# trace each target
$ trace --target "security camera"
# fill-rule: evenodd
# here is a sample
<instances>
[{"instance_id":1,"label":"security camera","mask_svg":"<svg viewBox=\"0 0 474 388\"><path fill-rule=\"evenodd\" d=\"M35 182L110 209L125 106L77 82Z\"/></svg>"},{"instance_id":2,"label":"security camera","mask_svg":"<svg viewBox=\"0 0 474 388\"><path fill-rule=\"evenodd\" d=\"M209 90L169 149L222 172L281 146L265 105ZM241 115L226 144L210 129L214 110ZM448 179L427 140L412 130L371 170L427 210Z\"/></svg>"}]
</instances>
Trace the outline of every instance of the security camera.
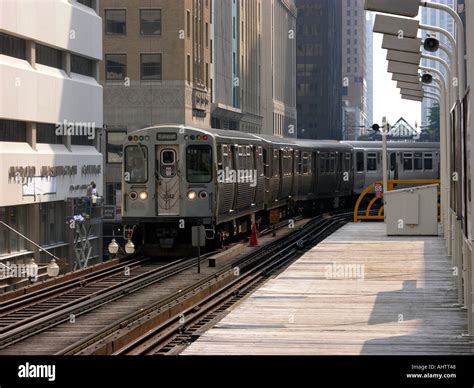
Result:
<instances>
[{"instance_id":1,"label":"security camera","mask_svg":"<svg viewBox=\"0 0 474 388\"><path fill-rule=\"evenodd\" d=\"M429 37L425 39L423 45L424 49L429 52L436 52L439 48L440 43L438 39L433 37Z\"/></svg>"},{"instance_id":2,"label":"security camera","mask_svg":"<svg viewBox=\"0 0 474 388\"><path fill-rule=\"evenodd\" d=\"M433 81L433 76L430 74L427 73L423 74L421 78L422 78L422 82L425 84L431 84Z\"/></svg>"}]
</instances>

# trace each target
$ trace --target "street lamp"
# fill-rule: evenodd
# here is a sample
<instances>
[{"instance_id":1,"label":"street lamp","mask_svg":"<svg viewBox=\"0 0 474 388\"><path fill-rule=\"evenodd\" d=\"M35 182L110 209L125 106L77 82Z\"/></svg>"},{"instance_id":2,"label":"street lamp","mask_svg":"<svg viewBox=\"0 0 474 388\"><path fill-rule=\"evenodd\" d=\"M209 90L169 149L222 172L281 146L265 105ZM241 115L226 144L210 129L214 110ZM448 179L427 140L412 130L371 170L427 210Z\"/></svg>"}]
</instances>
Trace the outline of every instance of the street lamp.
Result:
<instances>
[{"instance_id":1,"label":"street lamp","mask_svg":"<svg viewBox=\"0 0 474 388\"><path fill-rule=\"evenodd\" d=\"M39 267L37 263L35 261L32 257L30 261L27 265L27 273L31 283L37 282L36 281L38 277ZM53 258L50 263L46 266L47 274L49 277L53 278L58 276L60 269L60 268L56 262L57 261Z\"/></svg>"},{"instance_id":2,"label":"street lamp","mask_svg":"<svg viewBox=\"0 0 474 388\"><path fill-rule=\"evenodd\" d=\"M111 256L114 257L116 256L121 248L120 246L115 239L114 237L110 243L109 243L108 247L108 251ZM129 255L135 253L135 246L132 241L130 237L124 247L124 249L125 253Z\"/></svg>"},{"instance_id":3,"label":"street lamp","mask_svg":"<svg viewBox=\"0 0 474 388\"><path fill-rule=\"evenodd\" d=\"M118 252L120 247L116 241L115 239L111 239L113 240L109 243L108 248L109 253L113 256L117 255Z\"/></svg>"},{"instance_id":4,"label":"street lamp","mask_svg":"<svg viewBox=\"0 0 474 388\"><path fill-rule=\"evenodd\" d=\"M125 250L127 254L133 254L135 251L135 246L130 238L128 240L125 246Z\"/></svg>"}]
</instances>

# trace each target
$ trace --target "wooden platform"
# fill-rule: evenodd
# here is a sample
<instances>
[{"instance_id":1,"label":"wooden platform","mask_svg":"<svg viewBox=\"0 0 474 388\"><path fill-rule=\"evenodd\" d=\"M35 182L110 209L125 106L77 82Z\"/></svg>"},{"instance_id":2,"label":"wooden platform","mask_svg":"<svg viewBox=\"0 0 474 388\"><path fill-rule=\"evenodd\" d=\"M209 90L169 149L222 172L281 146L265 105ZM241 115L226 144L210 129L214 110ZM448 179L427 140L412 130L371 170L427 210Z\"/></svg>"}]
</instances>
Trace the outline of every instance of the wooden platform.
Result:
<instances>
[{"instance_id":1,"label":"wooden platform","mask_svg":"<svg viewBox=\"0 0 474 388\"><path fill-rule=\"evenodd\" d=\"M450 258L445 255L443 239L436 237L386 237L384 223L351 223L310 251L278 276L267 283L237 306L220 322L185 350L186 355L222 354L229 355L303 355L404 354L473 354L474 348L462 334L467 333L467 313L454 306L456 299Z\"/></svg>"}]
</instances>

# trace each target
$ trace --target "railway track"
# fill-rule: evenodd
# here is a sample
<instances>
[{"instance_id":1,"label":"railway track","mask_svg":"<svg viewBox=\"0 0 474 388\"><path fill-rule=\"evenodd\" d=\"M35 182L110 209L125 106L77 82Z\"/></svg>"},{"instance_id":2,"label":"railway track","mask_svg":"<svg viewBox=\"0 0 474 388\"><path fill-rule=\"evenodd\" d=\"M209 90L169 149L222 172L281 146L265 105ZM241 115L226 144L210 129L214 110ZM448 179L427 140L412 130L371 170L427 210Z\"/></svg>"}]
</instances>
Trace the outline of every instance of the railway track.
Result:
<instances>
[{"instance_id":1,"label":"railway track","mask_svg":"<svg viewBox=\"0 0 474 388\"><path fill-rule=\"evenodd\" d=\"M166 349L168 343L182 343L184 339L194 335L190 333L217 314L233 298L240 297L258 285L257 278L264 282L265 277L256 273L269 273L270 268L264 268L262 262L274 267L279 263L283 265L297 255L297 251L314 242L314 235L324 239L351 216L347 214L321 216L309 222L305 227L267 245L256 249L250 254L219 269L206 267L198 275L195 269L198 259L182 260L167 264L153 262L147 257L130 272L135 274L124 279L124 269L133 263L123 263L120 268L110 269L113 273L91 274L86 285L60 284L57 290L41 290L38 295L32 294L20 301L10 301L3 307L8 314L1 314L4 324L0 328L0 354L134 354L141 349L143 336L152 331L162 339L162 333L167 333L168 340L159 349ZM154 346L153 354L167 354ZM256 276L251 282L247 280L252 273ZM137 340L137 347L127 348ZM207 311L207 316L201 317Z\"/></svg>"},{"instance_id":2,"label":"railway track","mask_svg":"<svg viewBox=\"0 0 474 388\"><path fill-rule=\"evenodd\" d=\"M155 303L142 310L109 325L106 329L91 336L58 353L62 355L79 354L83 355L130 354L176 354L221 318L229 308L255 289L277 270L296 259L308 248L312 247L327 237L352 218L352 213L343 213L335 215L318 217L303 229L259 249L205 279L179 292Z\"/></svg>"},{"instance_id":3,"label":"railway track","mask_svg":"<svg viewBox=\"0 0 474 388\"><path fill-rule=\"evenodd\" d=\"M172 262L163 262L155 261L151 258L143 258L137 261L122 264L109 270L91 274L85 279L77 279L54 286L49 290L41 290L36 293L27 295L23 298L7 301L0 316L0 351L18 342L23 341L27 338L66 322L74 323L77 318L86 313L104 306L110 303L194 266L197 259L186 260L182 259Z\"/></svg>"}]
</instances>

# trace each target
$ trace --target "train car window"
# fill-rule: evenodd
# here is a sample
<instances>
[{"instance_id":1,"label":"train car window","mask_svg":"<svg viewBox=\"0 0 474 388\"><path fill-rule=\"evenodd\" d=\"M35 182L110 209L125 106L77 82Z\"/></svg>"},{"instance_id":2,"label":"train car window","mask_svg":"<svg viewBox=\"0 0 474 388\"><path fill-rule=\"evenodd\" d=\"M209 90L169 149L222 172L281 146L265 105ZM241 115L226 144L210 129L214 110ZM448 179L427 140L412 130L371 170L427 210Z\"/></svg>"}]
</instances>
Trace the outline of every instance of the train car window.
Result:
<instances>
[{"instance_id":1,"label":"train car window","mask_svg":"<svg viewBox=\"0 0 474 388\"><path fill-rule=\"evenodd\" d=\"M419 171L422 170L423 170L423 158L422 153L415 153L414 156L414 169Z\"/></svg>"},{"instance_id":2,"label":"train car window","mask_svg":"<svg viewBox=\"0 0 474 388\"><path fill-rule=\"evenodd\" d=\"M377 171L377 153L367 153L367 171Z\"/></svg>"},{"instance_id":3,"label":"train car window","mask_svg":"<svg viewBox=\"0 0 474 388\"><path fill-rule=\"evenodd\" d=\"M335 172L336 170L336 158L335 153L331 153L330 155L330 159L329 170L331 172Z\"/></svg>"},{"instance_id":4,"label":"train car window","mask_svg":"<svg viewBox=\"0 0 474 388\"><path fill-rule=\"evenodd\" d=\"M168 164L168 165L176 163L175 162L175 151L173 150L163 150L161 154L161 160L162 164Z\"/></svg>"},{"instance_id":5,"label":"train car window","mask_svg":"<svg viewBox=\"0 0 474 388\"><path fill-rule=\"evenodd\" d=\"M325 153L321 153L320 156L320 167L321 173L326 173L326 166L327 154Z\"/></svg>"},{"instance_id":6,"label":"train car window","mask_svg":"<svg viewBox=\"0 0 474 388\"><path fill-rule=\"evenodd\" d=\"M250 156L250 146L246 146L246 155L249 156Z\"/></svg>"},{"instance_id":7,"label":"train car window","mask_svg":"<svg viewBox=\"0 0 474 388\"><path fill-rule=\"evenodd\" d=\"M305 175L309 174L309 157L307 152L305 152L303 153L302 162L302 174Z\"/></svg>"},{"instance_id":8,"label":"train car window","mask_svg":"<svg viewBox=\"0 0 474 388\"><path fill-rule=\"evenodd\" d=\"M212 179L212 150L210 146L204 145L195 145L191 146L188 146L186 155L187 155L186 161L187 179L189 183L209 183Z\"/></svg>"},{"instance_id":9,"label":"train car window","mask_svg":"<svg viewBox=\"0 0 474 388\"><path fill-rule=\"evenodd\" d=\"M357 152L356 155L356 166L357 172L363 172L365 171L364 164L364 153L362 152Z\"/></svg>"},{"instance_id":10,"label":"train car window","mask_svg":"<svg viewBox=\"0 0 474 388\"><path fill-rule=\"evenodd\" d=\"M238 155L241 156L242 156L242 146L238 146Z\"/></svg>"},{"instance_id":11,"label":"train car window","mask_svg":"<svg viewBox=\"0 0 474 388\"><path fill-rule=\"evenodd\" d=\"M134 145L130 145L125 148L125 163L124 170L127 183L146 183L148 180L148 151L147 147L143 146Z\"/></svg>"},{"instance_id":12,"label":"train car window","mask_svg":"<svg viewBox=\"0 0 474 388\"><path fill-rule=\"evenodd\" d=\"M424 169L427 170L433 170L433 154L429 153L425 153L424 156Z\"/></svg>"},{"instance_id":13,"label":"train car window","mask_svg":"<svg viewBox=\"0 0 474 388\"><path fill-rule=\"evenodd\" d=\"M412 171L413 169L413 153L403 153L403 169L406 171Z\"/></svg>"},{"instance_id":14,"label":"train car window","mask_svg":"<svg viewBox=\"0 0 474 388\"><path fill-rule=\"evenodd\" d=\"M345 155L344 162L344 172L347 172L351 170L351 155L350 153L346 153Z\"/></svg>"}]
</instances>

